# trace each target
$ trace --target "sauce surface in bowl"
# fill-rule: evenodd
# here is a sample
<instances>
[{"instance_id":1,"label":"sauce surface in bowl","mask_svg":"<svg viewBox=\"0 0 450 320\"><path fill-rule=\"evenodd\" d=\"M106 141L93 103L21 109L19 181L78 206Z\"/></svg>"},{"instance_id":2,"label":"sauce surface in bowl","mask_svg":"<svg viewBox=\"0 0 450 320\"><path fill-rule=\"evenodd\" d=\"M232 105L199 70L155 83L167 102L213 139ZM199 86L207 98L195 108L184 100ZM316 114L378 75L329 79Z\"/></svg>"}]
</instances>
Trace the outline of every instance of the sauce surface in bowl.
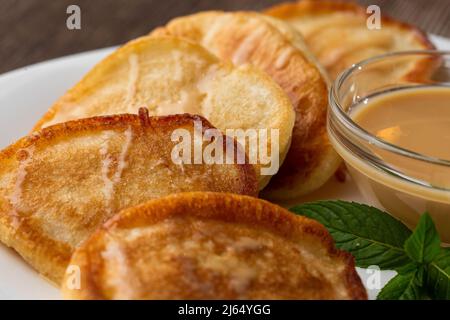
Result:
<instances>
[{"instance_id":1,"label":"sauce surface in bowl","mask_svg":"<svg viewBox=\"0 0 450 320\"><path fill-rule=\"evenodd\" d=\"M353 107L349 114L357 124L371 134L398 147L412 151L426 157L450 161L450 88L442 87L421 87L412 89L405 89L381 94ZM450 165L446 166L437 165L431 162L421 161L386 150L368 145L368 150L385 162L387 167L391 168L399 174L406 176L422 184L442 189L448 189L450 194Z\"/></svg>"},{"instance_id":2,"label":"sauce surface in bowl","mask_svg":"<svg viewBox=\"0 0 450 320\"><path fill-rule=\"evenodd\" d=\"M360 105L350 114L353 120L370 133L394 145L428 156L445 160L450 160L450 88L428 88L424 87L419 89L408 89L387 93L369 100L364 106Z\"/></svg>"}]
</instances>

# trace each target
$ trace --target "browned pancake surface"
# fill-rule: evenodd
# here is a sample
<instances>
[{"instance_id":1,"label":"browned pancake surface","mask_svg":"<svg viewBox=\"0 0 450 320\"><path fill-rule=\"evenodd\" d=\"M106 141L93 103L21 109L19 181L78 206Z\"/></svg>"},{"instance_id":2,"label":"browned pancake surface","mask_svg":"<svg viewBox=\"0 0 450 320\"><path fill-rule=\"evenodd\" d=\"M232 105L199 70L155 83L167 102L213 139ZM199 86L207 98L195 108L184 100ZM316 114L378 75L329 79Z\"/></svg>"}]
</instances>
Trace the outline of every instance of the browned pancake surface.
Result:
<instances>
[{"instance_id":1,"label":"browned pancake surface","mask_svg":"<svg viewBox=\"0 0 450 320\"><path fill-rule=\"evenodd\" d=\"M381 10L381 29L374 29L370 30L367 26L367 19L371 14L366 12L366 8L355 3L346 1L316 0L301 0L297 2L280 4L266 10L266 14L282 19L290 24L302 33L308 46L328 72L331 78L336 78L338 74L355 63L374 56L395 51L435 49L425 34L415 27L387 17L385 13ZM426 78L433 69L434 62L426 59L416 59L404 63L403 71L399 74L392 74L388 71L383 72L383 78L393 77L398 78L405 77Z\"/></svg>"},{"instance_id":2,"label":"browned pancake surface","mask_svg":"<svg viewBox=\"0 0 450 320\"><path fill-rule=\"evenodd\" d=\"M68 273L63 283L64 298L77 299L366 299L367 295L354 268L353 259L349 254L336 250L331 237L323 226L312 220L295 215L280 207L259 199L237 195L200 192L179 194L160 199L123 211L108 222L74 253L70 264L71 270L79 268L81 279L81 288L73 290L72 272Z\"/></svg>"},{"instance_id":3,"label":"browned pancake surface","mask_svg":"<svg viewBox=\"0 0 450 320\"><path fill-rule=\"evenodd\" d=\"M37 270L53 281L59 282L74 249L106 220L121 209L172 193L188 191L210 191L240 193L257 196L256 176L252 165L186 164L180 165L173 163L171 153L175 144L170 138L175 129L182 129L193 133L194 120L201 122L205 130L212 127L205 119L195 116L183 115L149 118L142 109L141 115L123 115L85 119L48 127L20 140L0 153L0 240L17 251ZM225 149L225 142L216 147Z\"/></svg>"}]
</instances>

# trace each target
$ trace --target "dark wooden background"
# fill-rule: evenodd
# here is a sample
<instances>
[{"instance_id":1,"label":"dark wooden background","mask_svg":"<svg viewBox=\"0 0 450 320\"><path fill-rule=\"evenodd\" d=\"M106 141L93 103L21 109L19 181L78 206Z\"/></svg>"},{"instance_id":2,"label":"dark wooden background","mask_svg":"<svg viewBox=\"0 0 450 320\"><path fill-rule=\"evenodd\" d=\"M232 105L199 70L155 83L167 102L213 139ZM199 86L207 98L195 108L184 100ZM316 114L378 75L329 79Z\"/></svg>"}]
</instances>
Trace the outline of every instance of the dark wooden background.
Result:
<instances>
[{"instance_id":1,"label":"dark wooden background","mask_svg":"<svg viewBox=\"0 0 450 320\"><path fill-rule=\"evenodd\" d=\"M0 73L40 61L64 55L123 43L130 39L146 33L154 27L163 24L171 18L203 10L215 9L232 10L245 9L258 10L282 1L272 0L0 0ZM380 5L382 13L419 26L425 30L444 36L450 37L450 0L359 0L364 5L375 4ZM66 8L71 4L78 4L81 9L81 30L67 30L66 25Z\"/></svg>"}]
</instances>

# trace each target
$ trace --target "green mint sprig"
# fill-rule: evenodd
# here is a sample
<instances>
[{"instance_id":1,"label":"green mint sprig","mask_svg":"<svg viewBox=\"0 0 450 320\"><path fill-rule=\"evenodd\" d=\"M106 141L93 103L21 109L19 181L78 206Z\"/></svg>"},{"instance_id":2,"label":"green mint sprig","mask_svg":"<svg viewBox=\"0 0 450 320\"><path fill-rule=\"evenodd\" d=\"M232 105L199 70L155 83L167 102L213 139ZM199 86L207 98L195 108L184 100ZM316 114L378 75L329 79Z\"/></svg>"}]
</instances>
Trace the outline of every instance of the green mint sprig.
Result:
<instances>
[{"instance_id":1,"label":"green mint sprig","mask_svg":"<svg viewBox=\"0 0 450 320\"><path fill-rule=\"evenodd\" d=\"M338 248L350 252L355 258L356 265L365 268L376 264L381 270L394 270L399 273L388 282L378 295L377 299L406 299L410 300L431 298L450 300L450 249L440 247L441 242L434 224L428 213L422 215L416 228L413 233L400 222L385 212L373 207L357 203L341 201L320 201L296 206L290 209L294 213L317 220L325 226L333 237Z\"/></svg>"}]
</instances>

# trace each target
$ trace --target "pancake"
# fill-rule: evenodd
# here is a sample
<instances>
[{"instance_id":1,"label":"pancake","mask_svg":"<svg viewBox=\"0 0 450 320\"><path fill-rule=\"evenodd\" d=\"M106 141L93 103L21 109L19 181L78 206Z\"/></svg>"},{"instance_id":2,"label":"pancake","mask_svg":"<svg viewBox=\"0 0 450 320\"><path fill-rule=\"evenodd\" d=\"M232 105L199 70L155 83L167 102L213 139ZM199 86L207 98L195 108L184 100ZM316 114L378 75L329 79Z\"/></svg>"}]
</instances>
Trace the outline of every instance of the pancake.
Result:
<instances>
[{"instance_id":1,"label":"pancake","mask_svg":"<svg viewBox=\"0 0 450 320\"><path fill-rule=\"evenodd\" d=\"M22 139L0 152L0 241L17 251L25 260L46 277L59 284L65 269L74 249L95 230L119 210L155 198L178 192L189 191L209 191L239 193L257 196L257 181L253 166L248 164L239 165L213 164L174 164L172 154L175 143L171 139L174 130L181 129L194 133L194 121L200 122L204 130L213 128L207 121L198 116L182 115L149 118L142 109L140 115L121 115L85 119L52 126L36 132ZM217 151L229 145L237 147L236 142L217 139ZM205 150L208 144L204 144L201 150Z\"/></svg>"},{"instance_id":2,"label":"pancake","mask_svg":"<svg viewBox=\"0 0 450 320\"><path fill-rule=\"evenodd\" d=\"M124 113L135 113L140 106L148 107L150 115L163 115L185 113L202 115L216 127L224 131L228 129L268 129L267 149L277 154L280 164L289 148L295 117L291 102L280 87L266 74L251 66L236 67L229 63L223 63L201 46L178 39L172 38L155 39L147 36L132 41L117 50L97 65L77 84L58 100L38 123L35 129L70 120L94 116ZM250 159L256 158L257 173L261 173L261 167L267 168L256 149L248 149ZM259 178L260 188L267 184L271 176L278 168L274 172L264 173ZM272 144L271 134L275 130L279 130L279 139Z\"/></svg>"},{"instance_id":3,"label":"pancake","mask_svg":"<svg viewBox=\"0 0 450 320\"><path fill-rule=\"evenodd\" d=\"M262 196L274 200L291 199L311 192L323 185L336 170L340 163L340 159L331 146L326 131L327 85L312 54L307 49L300 34L283 21L259 14L248 12L227 13L216 11L210 11L174 19L165 26L154 30L150 35L157 36L175 36L199 43L222 59L231 61L238 65L250 63L266 72L280 85L290 98L296 113L296 117L290 149L283 164L266 189L262 192Z\"/></svg>"},{"instance_id":4,"label":"pancake","mask_svg":"<svg viewBox=\"0 0 450 320\"><path fill-rule=\"evenodd\" d=\"M221 193L196 192L178 194L155 200L123 211L110 220L74 252L62 286L63 296L68 299L367 299L367 294L355 270L352 256L335 248L332 238L323 226L314 220L295 215L278 206L257 198Z\"/></svg>"},{"instance_id":5,"label":"pancake","mask_svg":"<svg viewBox=\"0 0 450 320\"><path fill-rule=\"evenodd\" d=\"M265 13L274 17L282 19L302 33L308 46L327 71L332 79L336 78L338 74L355 63L368 58L385 53L397 51L435 49L425 34L415 27L392 19L381 13L381 29L370 30L367 26L367 19L371 14L366 12L366 8L355 3L344 1L318 0L302 0L294 3L283 3L267 9ZM429 76L435 62L424 59L415 59L404 62L405 67L400 74L392 74L392 71L384 71L382 77L399 79L403 77L407 79L425 79Z\"/></svg>"}]
</instances>

